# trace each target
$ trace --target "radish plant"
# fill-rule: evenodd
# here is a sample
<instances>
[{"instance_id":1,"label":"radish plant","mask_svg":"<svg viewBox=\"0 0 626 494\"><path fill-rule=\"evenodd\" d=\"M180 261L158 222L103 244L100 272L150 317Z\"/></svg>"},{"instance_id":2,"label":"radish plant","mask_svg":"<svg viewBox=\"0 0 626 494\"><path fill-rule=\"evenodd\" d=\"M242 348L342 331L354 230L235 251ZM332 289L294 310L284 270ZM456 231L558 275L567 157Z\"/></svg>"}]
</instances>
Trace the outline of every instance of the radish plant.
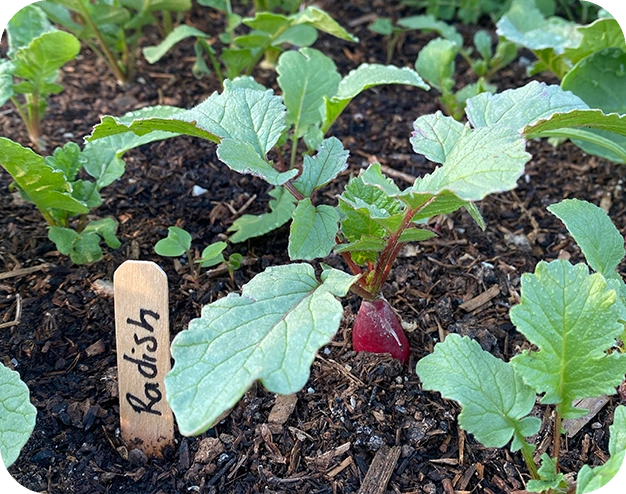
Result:
<instances>
[{"instance_id":1,"label":"radish plant","mask_svg":"<svg viewBox=\"0 0 626 494\"><path fill-rule=\"evenodd\" d=\"M571 265L568 261L539 262L534 273L522 275L521 303L510 310L511 320L537 350L524 351L507 363L484 351L476 341L452 333L435 346L435 351L418 362L416 369L425 389L439 391L445 398L454 399L462 405L458 424L487 447L503 447L511 441L511 451L521 451L531 477L525 489L531 492L570 492L559 464L563 419L583 416L588 412L573 405L575 399L614 394L626 373L626 356L621 350L626 320L626 286L615 269L624 257L624 239L603 210L585 201L566 200L547 208L565 223L595 273L591 275L586 264ZM579 473L576 493L581 494L601 487L618 471L626 451L626 406L616 408L611 430L610 459L605 465L592 469L586 466ZM539 469L532 458L535 446L525 439L539 432L541 421L529 415L534 405L537 393L542 395L541 403L555 407L552 454L543 453Z\"/></svg>"},{"instance_id":2,"label":"radish plant","mask_svg":"<svg viewBox=\"0 0 626 494\"><path fill-rule=\"evenodd\" d=\"M154 131L193 135L217 143L217 157L235 172L255 175L276 187L277 202L290 195L293 206L287 251L294 264L272 267L256 275L238 294L233 293L203 308L201 317L192 321L188 330L178 334L171 347L176 363L166 379L167 395L183 434L198 434L209 428L224 411L233 406L254 381L260 380L270 391L287 394L297 391L306 383L315 352L330 340L338 328L343 310L338 298L352 291L364 299L352 332L355 349L390 353L406 363L409 353L408 342L391 307L384 298L384 286L403 244L432 238L435 234L425 226L430 218L465 208L481 227L485 224L474 203L491 194L514 188L530 156L525 150L524 129L535 121L574 110L583 102L557 87L537 83L498 95L483 94L467 102L468 125L440 113L421 116L415 122L411 143L415 152L440 165L431 174L419 177L413 185L403 190L383 174L380 165L375 163L350 178L336 205L319 204L317 191L337 178L348 167L348 153L336 137L323 138L314 155L304 155L302 162L291 168L268 160L267 155L290 127L304 131L319 121L319 108L344 107L353 91L341 98L317 97L327 105L311 105L311 115L290 112L290 100L286 93L282 98L244 78L225 82L224 92L214 94L194 108L167 117L155 115L126 122L107 116L88 139L92 142L130 132L148 137ZM335 254L343 258L347 272L321 264L317 275L310 262ZM336 118L337 112L327 111L325 118Z\"/></svg>"},{"instance_id":3,"label":"radish plant","mask_svg":"<svg viewBox=\"0 0 626 494\"><path fill-rule=\"evenodd\" d=\"M0 59L0 107L10 100L14 105L17 112L26 126L29 138L32 144L41 150L45 150L45 143L41 133L40 124L47 108L47 99L50 95L60 93L64 88L57 83L60 67L76 57L80 50L80 43L73 35L58 30L53 27L42 10L34 5L28 5L19 11L9 22L7 28L9 42L8 59Z\"/></svg>"}]
</instances>

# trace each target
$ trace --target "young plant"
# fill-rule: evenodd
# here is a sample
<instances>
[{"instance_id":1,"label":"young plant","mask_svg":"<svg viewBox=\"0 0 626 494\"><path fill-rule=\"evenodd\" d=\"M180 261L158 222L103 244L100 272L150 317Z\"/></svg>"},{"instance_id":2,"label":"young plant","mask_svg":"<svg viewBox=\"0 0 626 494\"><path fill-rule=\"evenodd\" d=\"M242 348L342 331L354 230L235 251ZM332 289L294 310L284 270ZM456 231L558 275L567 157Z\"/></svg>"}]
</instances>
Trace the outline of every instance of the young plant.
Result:
<instances>
[{"instance_id":1,"label":"young plant","mask_svg":"<svg viewBox=\"0 0 626 494\"><path fill-rule=\"evenodd\" d=\"M530 49L537 58L536 62L529 67L529 73L534 74L544 71L550 71L560 79L563 89L571 91L581 98L589 107L599 109L606 113L626 114L626 87L623 83L624 71L626 64L626 45L623 31L614 18L603 17L588 25L581 25L557 17L545 18L535 5L533 0L515 0L509 11L498 23L498 33L511 41ZM622 134L594 129L586 132L584 136L566 136L587 153L599 156L621 164L626 163L626 137Z\"/></svg>"},{"instance_id":2,"label":"young plant","mask_svg":"<svg viewBox=\"0 0 626 494\"><path fill-rule=\"evenodd\" d=\"M583 416L588 412L572 405L575 399L614 394L626 373L626 355L616 351L617 340L624 332L624 283L614 269L624 256L624 240L603 210L583 201L567 200L548 208L566 223L590 264L598 272L591 274L585 264L573 265L563 260L538 263L534 274L523 274L520 304L511 309L510 319L536 349L524 351L507 363L482 350L478 343L468 338L452 334L436 345L434 353L423 358L415 367L424 389L439 391L445 398L454 399L462 405L459 425L487 447L504 447L512 438L511 451L521 451L531 477L525 489L531 492L565 493L569 491L559 465L563 419ZM619 468L626 446L626 439L620 431L625 425L626 407L619 407L615 413L615 421L611 431L611 460L602 467L581 469L577 492L582 493L606 483ZM526 440L540 430L541 421L529 415L535 403L536 394L542 394L541 403L555 406L552 454L543 453L541 468L534 464L533 453L535 447Z\"/></svg>"},{"instance_id":3,"label":"young plant","mask_svg":"<svg viewBox=\"0 0 626 494\"><path fill-rule=\"evenodd\" d=\"M9 42L8 59L0 59L0 107L10 100L26 126L31 143L41 150L45 150L45 144L41 134L40 124L47 107L47 98L62 91L63 87L56 82L59 75L59 70L63 65L76 57L80 50L80 42L71 34L56 30L49 22L41 9L34 5L28 5L19 11L9 22L7 28Z\"/></svg>"},{"instance_id":4,"label":"young plant","mask_svg":"<svg viewBox=\"0 0 626 494\"><path fill-rule=\"evenodd\" d=\"M221 51L221 60L224 64L226 77L232 79L243 73L249 75L264 57L268 65L274 66L278 57L284 50L286 46L307 47L316 42L318 30L344 40L355 42L359 39L351 35L323 10L312 6L299 12L286 15L257 10L255 17L243 18L231 12L230 1L211 1L202 3L223 11L227 20L227 29L219 39L224 45ZM196 37L195 49L197 61L194 67L194 74L198 76L210 71L202 58L203 51L207 54L219 78L223 80L222 73L216 51L207 41L208 35L188 25L182 25L177 28L159 45L145 48L143 52L149 63L154 63L164 56L171 47L187 37ZM234 30L242 24L251 29L248 33L237 36Z\"/></svg>"},{"instance_id":5,"label":"young plant","mask_svg":"<svg viewBox=\"0 0 626 494\"><path fill-rule=\"evenodd\" d=\"M20 378L18 373L0 364L0 454L7 469L17 459L22 448L28 440L34 428L36 419L36 409L30 402L30 394L27 386Z\"/></svg>"},{"instance_id":6,"label":"young plant","mask_svg":"<svg viewBox=\"0 0 626 494\"><path fill-rule=\"evenodd\" d=\"M52 21L72 33L83 42L103 60L121 85L126 85L134 81L136 55L139 39L145 26L156 23L155 12L161 12L165 33L172 30L171 12L180 13L191 9L191 0L45 0L38 3Z\"/></svg>"},{"instance_id":7,"label":"young plant","mask_svg":"<svg viewBox=\"0 0 626 494\"><path fill-rule=\"evenodd\" d=\"M206 268L222 264L227 268L232 282L234 282L234 271L238 269L242 265L243 258L241 254L235 253L231 254L227 261L224 257L223 252L228 245L224 242L216 242L209 245L205 248L198 259L194 259L191 247L192 238L190 234L182 228L172 226L168 228L168 236L158 241L154 248L156 253L162 256L169 257L179 257L186 253L188 261L193 262L193 266L192 270L194 279L199 278L199 268Z\"/></svg>"},{"instance_id":8,"label":"young plant","mask_svg":"<svg viewBox=\"0 0 626 494\"><path fill-rule=\"evenodd\" d=\"M99 191L123 175L125 166L121 156L130 149L152 141L169 137L171 133L153 132L146 137L129 135L112 136L94 143L87 143L82 150L77 144L71 142L60 148L56 148L52 155L44 157L6 138L0 137L0 165L10 174L14 181L12 185L18 190L22 197L36 206L49 226L49 237L56 245L59 252L70 257L75 264L92 263L102 258L101 239L111 248L119 247L120 243L115 234L117 223L111 217L92 221L88 215L103 202ZM154 114L171 115L181 111L177 108L165 107L157 107L132 112L120 120L125 121L142 115L149 116ZM80 178L86 175L94 180Z\"/></svg>"},{"instance_id":9,"label":"young plant","mask_svg":"<svg viewBox=\"0 0 626 494\"><path fill-rule=\"evenodd\" d=\"M484 15L489 15L495 21L500 17L510 3L510 0L406 0L401 2L412 7L422 8L426 8L427 13L437 19L441 19L446 21L450 21L456 18L460 19L463 24L472 24L477 23L480 17Z\"/></svg>"},{"instance_id":10,"label":"young plant","mask_svg":"<svg viewBox=\"0 0 626 494\"><path fill-rule=\"evenodd\" d=\"M462 47L455 38L437 38L429 42L419 53L415 64L415 68L429 84L438 90L441 94L439 99L446 113L458 120L463 117L466 101L470 98L484 92L495 93L497 88L488 82L494 74L512 62L517 57L517 49L514 44L500 38L494 55L491 37L486 31L480 30L474 34L474 45L481 58L472 58L472 49ZM455 60L459 53L463 56L478 77L477 82L469 84L458 91L454 92L455 80Z\"/></svg>"},{"instance_id":11,"label":"young plant","mask_svg":"<svg viewBox=\"0 0 626 494\"><path fill-rule=\"evenodd\" d=\"M305 155L301 167L291 168L267 160L267 154L290 126L289 107L270 90L260 90L247 79L226 82L223 94L215 93L194 109L182 111L170 118L145 118L126 123L107 116L87 140L130 132L145 135L157 130L202 137L217 144L217 157L234 171L255 175L293 197L294 205L287 252L295 263L269 268L258 274L241 290L204 307L201 317L192 321L188 330L180 333L173 342L172 353L176 363L166 378L166 392L182 434L198 434L211 427L220 414L235 404L247 389L258 379L272 392L288 394L299 390L306 382L316 351L336 333L343 311L338 299L351 290L373 306L360 311L354 326L381 337L366 350L389 352L391 342L402 351L396 355L406 362L406 340L401 337L394 314L383 297L383 288L403 243L429 239L435 234L423 227L429 218L465 208L482 227L484 223L474 203L487 195L514 188L528 160L521 128L558 110L574 108L579 99L557 87L537 83L501 98L484 99L468 107L470 126L438 113L417 118L411 140L414 150L441 166L403 190L382 174L380 164L373 164L348 181L336 207L318 203L316 192L346 169L348 155L338 138L324 138L314 156ZM350 274L322 264L321 280L307 261L323 258L334 252L343 258ZM361 339L366 343L372 339L357 333L353 338L358 349Z\"/></svg>"}]
</instances>

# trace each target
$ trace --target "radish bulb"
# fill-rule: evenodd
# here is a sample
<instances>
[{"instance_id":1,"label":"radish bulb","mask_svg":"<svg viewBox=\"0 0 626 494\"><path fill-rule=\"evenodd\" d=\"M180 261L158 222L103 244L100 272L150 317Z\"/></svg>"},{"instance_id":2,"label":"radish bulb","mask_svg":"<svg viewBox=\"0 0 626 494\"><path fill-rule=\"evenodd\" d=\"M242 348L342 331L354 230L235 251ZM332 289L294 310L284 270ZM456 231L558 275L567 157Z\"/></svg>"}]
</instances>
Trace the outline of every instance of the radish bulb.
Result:
<instances>
[{"instance_id":1,"label":"radish bulb","mask_svg":"<svg viewBox=\"0 0 626 494\"><path fill-rule=\"evenodd\" d=\"M388 353L405 364L409 361L410 351L408 340L394 311L385 299L380 298L372 301L363 300L353 327L352 336L353 349L357 352L365 351L375 353Z\"/></svg>"}]
</instances>

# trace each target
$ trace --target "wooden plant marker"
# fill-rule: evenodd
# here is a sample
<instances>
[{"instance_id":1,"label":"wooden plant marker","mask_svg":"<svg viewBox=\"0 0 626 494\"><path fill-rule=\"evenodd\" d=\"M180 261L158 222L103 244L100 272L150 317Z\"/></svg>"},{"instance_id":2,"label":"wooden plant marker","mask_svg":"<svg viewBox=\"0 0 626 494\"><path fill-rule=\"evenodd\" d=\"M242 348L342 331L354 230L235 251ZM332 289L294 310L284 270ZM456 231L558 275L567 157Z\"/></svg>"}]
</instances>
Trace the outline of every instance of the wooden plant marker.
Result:
<instances>
[{"instance_id":1,"label":"wooden plant marker","mask_svg":"<svg viewBox=\"0 0 626 494\"><path fill-rule=\"evenodd\" d=\"M165 398L164 377L170 369L168 292L167 275L156 263L145 261L125 261L114 273L114 297L121 432L122 438L132 447L140 448L148 457L161 456L164 447L174 442L173 414Z\"/></svg>"}]
</instances>

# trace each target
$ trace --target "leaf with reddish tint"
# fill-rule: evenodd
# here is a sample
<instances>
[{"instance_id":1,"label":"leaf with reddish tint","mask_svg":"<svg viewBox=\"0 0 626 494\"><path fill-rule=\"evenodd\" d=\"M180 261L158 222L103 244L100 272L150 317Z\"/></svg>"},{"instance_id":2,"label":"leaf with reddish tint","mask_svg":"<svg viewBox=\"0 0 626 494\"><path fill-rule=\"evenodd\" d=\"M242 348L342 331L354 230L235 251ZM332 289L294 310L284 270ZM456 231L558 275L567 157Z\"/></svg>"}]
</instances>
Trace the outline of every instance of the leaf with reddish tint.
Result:
<instances>
[{"instance_id":1,"label":"leaf with reddish tint","mask_svg":"<svg viewBox=\"0 0 626 494\"><path fill-rule=\"evenodd\" d=\"M358 352L365 351L373 353L387 353L406 364L410 355L410 348L408 340L394 311L385 299L377 299L373 301L363 300L352 331L352 341L354 350Z\"/></svg>"}]
</instances>

